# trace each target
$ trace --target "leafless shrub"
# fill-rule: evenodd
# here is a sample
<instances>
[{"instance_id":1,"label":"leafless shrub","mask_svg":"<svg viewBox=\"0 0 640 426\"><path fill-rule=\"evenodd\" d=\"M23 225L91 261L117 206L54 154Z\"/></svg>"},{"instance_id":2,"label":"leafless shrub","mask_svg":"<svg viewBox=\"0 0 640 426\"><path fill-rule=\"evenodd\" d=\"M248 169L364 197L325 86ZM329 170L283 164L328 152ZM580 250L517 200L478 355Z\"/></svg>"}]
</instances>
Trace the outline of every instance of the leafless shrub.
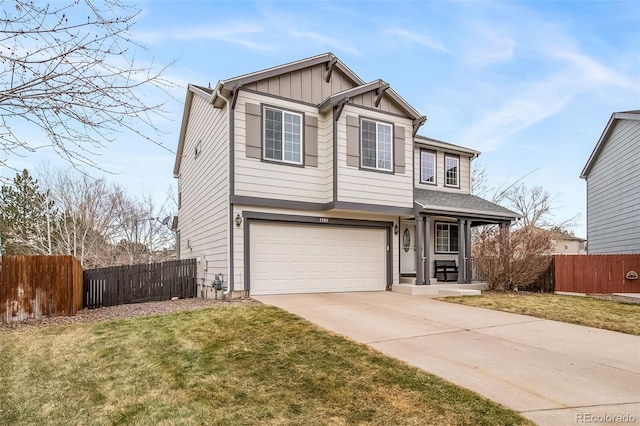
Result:
<instances>
[{"instance_id":1,"label":"leafless shrub","mask_svg":"<svg viewBox=\"0 0 640 426\"><path fill-rule=\"evenodd\" d=\"M527 226L511 233L508 228L486 227L476 236L473 246L474 263L479 273L487 283L490 290L517 290L533 283L548 266L551 260L551 249L552 245L550 234L539 230L532 226Z\"/></svg>"}]
</instances>

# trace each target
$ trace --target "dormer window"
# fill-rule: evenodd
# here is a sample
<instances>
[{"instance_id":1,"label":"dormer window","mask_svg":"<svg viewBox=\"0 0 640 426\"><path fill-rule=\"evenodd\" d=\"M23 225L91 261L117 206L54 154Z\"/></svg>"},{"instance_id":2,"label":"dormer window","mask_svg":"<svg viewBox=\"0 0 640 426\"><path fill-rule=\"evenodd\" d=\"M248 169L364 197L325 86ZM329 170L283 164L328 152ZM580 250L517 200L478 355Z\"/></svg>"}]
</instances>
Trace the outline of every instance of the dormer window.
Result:
<instances>
[{"instance_id":1,"label":"dormer window","mask_svg":"<svg viewBox=\"0 0 640 426\"><path fill-rule=\"evenodd\" d=\"M455 187L459 188L459 171L459 157L454 155L449 154L445 154L445 186L451 187Z\"/></svg>"},{"instance_id":2,"label":"dormer window","mask_svg":"<svg viewBox=\"0 0 640 426\"><path fill-rule=\"evenodd\" d=\"M361 167L364 168L390 172L394 171L393 170L392 144L393 140L393 126L387 123L365 119L361 119Z\"/></svg>"},{"instance_id":3,"label":"dormer window","mask_svg":"<svg viewBox=\"0 0 640 426\"><path fill-rule=\"evenodd\" d=\"M302 164L302 148L303 142L302 129L303 115L299 113L285 110L278 109L273 107L264 106L263 114L264 126L264 133L263 154L265 160L276 161L295 164Z\"/></svg>"}]
</instances>

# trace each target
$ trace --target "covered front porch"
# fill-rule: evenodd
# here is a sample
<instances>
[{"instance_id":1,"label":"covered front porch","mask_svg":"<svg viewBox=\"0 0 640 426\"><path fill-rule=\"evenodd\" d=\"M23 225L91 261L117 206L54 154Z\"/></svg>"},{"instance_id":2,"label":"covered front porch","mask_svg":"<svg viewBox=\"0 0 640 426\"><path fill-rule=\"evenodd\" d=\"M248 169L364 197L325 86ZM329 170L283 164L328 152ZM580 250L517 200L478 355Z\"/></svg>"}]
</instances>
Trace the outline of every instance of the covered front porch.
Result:
<instances>
[{"instance_id":1,"label":"covered front porch","mask_svg":"<svg viewBox=\"0 0 640 426\"><path fill-rule=\"evenodd\" d=\"M496 224L502 227L509 227L512 221L519 218L518 214L474 195L430 190L415 188L415 212L412 218L401 219L399 234L401 286L429 286L444 285L444 291L453 285L459 291L463 289L462 284L470 290L481 290L483 285L474 272L472 254L472 228L483 225ZM408 294L416 294L413 288Z\"/></svg>"}]
</instances>

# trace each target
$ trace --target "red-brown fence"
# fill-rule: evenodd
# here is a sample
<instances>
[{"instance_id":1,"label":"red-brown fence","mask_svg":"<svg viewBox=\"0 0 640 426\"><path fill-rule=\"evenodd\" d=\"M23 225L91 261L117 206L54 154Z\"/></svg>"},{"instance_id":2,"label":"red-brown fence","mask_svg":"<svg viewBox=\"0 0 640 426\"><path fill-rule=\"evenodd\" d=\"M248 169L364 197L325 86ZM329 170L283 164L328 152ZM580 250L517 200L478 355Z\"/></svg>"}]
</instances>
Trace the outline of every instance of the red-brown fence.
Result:
<instances>
[{"instance_id":1,"label":"red-brown fence","mask_svg":"<svg viewBox=\"0 0 640 426\"><path fill-rule=\"evenodd\" d=\"M173 297L186 298L196 297L196 285L197 263L196 259L185 259L160 263L119 266L88 270L84 271L84 308L93 308L151 301L169 300Z\"/></svg>"},{"instance_id":2,"label":"red-brown fence","mask_svg":"<svg viewBox=\"0 0 640 426\"><path fill-rule=\"evenodd\" d=\"M0 322L10 322L54 316L70 316L82 309L82 280L83 272L79 261L72 256L3 256L1 260L0 291Z\"/></svg>"},{"instance_id":3,"label":"red-brown fence","mask_svg":"<svg viewBox=\"0 0 640 426\"><path fill-rule=\"evenodd\" d=\"M632 271L640 276L640 254L622 254L618 255L554 255L555 265L555 291L562 292L570 292L590 294L635 293L640 292L640 279L630 279L626 277Z\"/></svg>"}]
</instances>

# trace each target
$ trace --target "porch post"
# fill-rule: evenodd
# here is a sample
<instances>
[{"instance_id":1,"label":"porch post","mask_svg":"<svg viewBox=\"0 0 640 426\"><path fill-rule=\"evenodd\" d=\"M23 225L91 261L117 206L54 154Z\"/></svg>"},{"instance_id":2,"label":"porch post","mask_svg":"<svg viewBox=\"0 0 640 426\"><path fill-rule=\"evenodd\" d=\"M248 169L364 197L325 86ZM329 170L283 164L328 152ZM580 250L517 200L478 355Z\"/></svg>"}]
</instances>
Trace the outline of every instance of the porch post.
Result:
<instances>
[{"instance_id":1,"label":"porch post","mask_svg":"<svg viewBox=\"0 0 640 426\"><path fill-rule=\"evenodd\" d=\"M417 214L416 218L416 248L415 252L416 278L416 285L423 285L424 281L422 263L422 234L423 220L422 216L418 215Z\"/></svg>"},{"instance_id":2,"label":"porch post","mask_svg":"<svg viewBox=\"0 0 640 426\"><path fill-rule=\"evenodd\" d=\"M431 223L430 216L424 215L424 239L423 243L424 257L424 270L425 284L431 284L430 277L431 279L430 266L430 233Z\"/></svg>"},{"instance_id":3,"label":"porch post","mask_svg":"<svg viewBox=\"0 0 640 426\"><path fill-rule=\"evenodd\" d=\"M464 228L466 227L466 220L459 217L458 222L458 278L457 282L461 284L466 282L466 255L465 251L466 247L466 233Z\"/></svg>"},{"instance_id":4,"label":"porch post","mask_svg":"<svg viewBox=\"0 0 640 426\"><path fill-rule=\"evenodd\" d=\"M471 220L467 219L466 224L465 232L466 236L466 244L465 251L467 259L466 268L466 283L472 283L473 276L472 261L472 252L471 247L472 243L471 238Z\"/></svg>"}]
</instances>

